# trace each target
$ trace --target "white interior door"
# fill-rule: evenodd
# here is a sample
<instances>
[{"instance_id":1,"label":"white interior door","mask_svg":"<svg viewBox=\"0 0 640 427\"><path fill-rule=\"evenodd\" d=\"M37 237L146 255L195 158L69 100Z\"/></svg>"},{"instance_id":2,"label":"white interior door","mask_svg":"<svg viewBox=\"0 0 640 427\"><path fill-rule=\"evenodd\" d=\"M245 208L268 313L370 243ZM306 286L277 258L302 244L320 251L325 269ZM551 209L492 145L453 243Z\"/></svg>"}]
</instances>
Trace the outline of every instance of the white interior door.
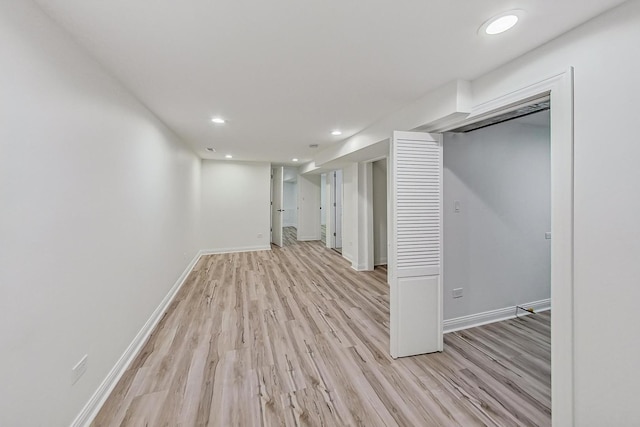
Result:
<instances>
[{"instance_id":1,"label":"white interior door","mask_svg":"<svg viewBox=\"0 0 640 427\"><path fill-rule=\"evenodd\" d=\"M390 350L393 358L440 351L443 349L442 319L442 135L413 132L394 132L391 145L388 176L389 182L389 230L388 279L390 287Z\"/></svg>"},{"instance_id":2,"label":"white interior door","mask_svg":"<svg viewBox=\"0 0 640 427\"><path fill-rule=\"evenodd\" d=\"M284 174L284 167L277 167L272 169L272 216L271 233L272 243L281 247L283 246L283 213L284 215L283 200Z\"/></svg>"},{"instance_id":3,"label":"white interior door","mask_svg":"<svg viewBox=\"0 0 640 427\"><path fill-rule=\"evenodd\" d=\"M334 180L333 181L333 206L334 228L334 248L338 249L342 249L342 210L343 188L342 170L338 170L333 173Z\"/></svg>"}]
</instances>

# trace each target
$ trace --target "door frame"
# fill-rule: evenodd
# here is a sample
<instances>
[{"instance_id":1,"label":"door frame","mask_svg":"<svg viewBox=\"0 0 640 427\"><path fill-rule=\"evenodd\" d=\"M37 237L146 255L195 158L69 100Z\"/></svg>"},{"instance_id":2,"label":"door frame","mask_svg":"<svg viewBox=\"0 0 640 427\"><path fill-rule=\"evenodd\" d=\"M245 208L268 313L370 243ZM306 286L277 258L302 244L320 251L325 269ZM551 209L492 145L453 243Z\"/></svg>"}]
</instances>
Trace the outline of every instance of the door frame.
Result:
<instances>
[{"instance_id":1,"label":"door frame","mask_svg":"<svg viewBox=\"0 0 640 427\"><path fill-rule=\"evenodd\" d=\"M441 128L427 130L431 132L444 132L494 116L499 115L529 101L546 96L550 96L551 104L550 116L551 120L550 138L551 156L551 229L552 233L551 248L551 306L553 310L551 325L552 408L552 425L573 426L575 409L574 384L574 312L573 304L574 296L574 109L573 105L574 87L574 68L570 67L563 71L478 105L474 107L468 117Z\"/></svg>"}]
</instances>

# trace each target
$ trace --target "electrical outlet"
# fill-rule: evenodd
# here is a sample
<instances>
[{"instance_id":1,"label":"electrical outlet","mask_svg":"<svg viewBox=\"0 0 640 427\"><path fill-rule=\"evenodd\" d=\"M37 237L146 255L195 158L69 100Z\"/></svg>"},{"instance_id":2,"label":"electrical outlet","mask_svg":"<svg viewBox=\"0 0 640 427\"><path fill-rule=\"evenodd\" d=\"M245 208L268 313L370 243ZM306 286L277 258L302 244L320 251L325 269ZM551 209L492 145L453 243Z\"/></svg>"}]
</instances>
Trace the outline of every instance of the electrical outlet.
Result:
<instances>
[{"instance_id":1,"label":"electrical outlet","mask_svg":"<svg viewBox=\"0 0 640 427\"><path fill-rule=\"evenodd\" d=\"M463 297L463 288L457 288L452 290L452 297L455 298L459 298Z\"/></svg>"},{"instance_id":2,"label":"electrical outlet","mask_svg":"<svg viewBox=\"0 0 640 427\"><path fill-rule=\"evenodd\" d=\"M552 237L551 232L545 232L545 239L550 240Z\"/></svg>"},{"instance_id":3,"label":"electrical outlet","mask_svg":"<svg viewBox=\"0 0 640 427\"><path fill-rule=\"evenodd\" d=\"M87 369L88 360L88 356L86 353L82 358L72 369L72 385L75 384L86 371Z\"/></svg>"},{"instance_id":4,"label":"electrical outlet","mask_svg":"<svg viewBox=\"0 0 640 427\"><path fill-rule=\"evenodd\" d=\"M263 236L263 234L262 233L258 233L257 236L257 238L262 238Z\"/></svg>"}]
</instances>

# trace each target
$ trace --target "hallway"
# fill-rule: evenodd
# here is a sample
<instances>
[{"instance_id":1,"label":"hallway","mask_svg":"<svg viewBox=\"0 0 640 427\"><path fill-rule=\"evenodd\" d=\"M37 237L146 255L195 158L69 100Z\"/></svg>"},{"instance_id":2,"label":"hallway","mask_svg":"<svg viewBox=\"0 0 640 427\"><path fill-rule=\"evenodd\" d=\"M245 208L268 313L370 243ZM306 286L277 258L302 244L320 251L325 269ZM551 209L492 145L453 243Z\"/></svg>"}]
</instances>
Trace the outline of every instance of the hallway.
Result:
<instances>
[{"instance_id":1,"label":"hallway","mask_svg":"<svg viewBox=\"0 0 640 427\"><path fill-rule=\"evenodd\" d=\"M344 259L318 242L296 242L292 245L267 251L212 255L202 257L148 343L119 383L94 422L94 426L140 425L204 425L227 426L296 425L438 426L443 425L550 425L549 313L545 313L465 331L445 335L445 353L392 360L388 354L388 289L385 269L356 273Z\"/></svg>"}]
</instances>

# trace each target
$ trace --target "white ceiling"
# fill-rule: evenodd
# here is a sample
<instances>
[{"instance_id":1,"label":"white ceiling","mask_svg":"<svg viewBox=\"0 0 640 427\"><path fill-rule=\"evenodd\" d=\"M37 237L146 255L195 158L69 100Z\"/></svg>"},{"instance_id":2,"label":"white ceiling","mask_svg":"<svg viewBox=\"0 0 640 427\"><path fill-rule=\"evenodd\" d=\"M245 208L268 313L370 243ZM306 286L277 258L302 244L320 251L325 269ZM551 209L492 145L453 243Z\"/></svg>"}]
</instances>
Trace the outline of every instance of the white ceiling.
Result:
<instances>
[{"instance_id":1,"label":"white ceiling","mask_svg":"<svg viewBox=\"0 0 640 427\"><path fill-rule=\"evenodd\" d=\"M334 0L253 0L35 0L47 13L69 31L99 61L203 158L220 158L233 153L234 159L268 161L291 164L292 157L308 162L318 150L354 134L433 89L456 78L473 79L550 40L624 0ZM524 9L526 13L517 28L496 37L477 36L477 30L489 17L509 9ZM226 125L214 125L209 120L216 114L229 120ZM344 130L340 138L329 135L335 127ZM217 153L206 153L205 147L215 147ZM320 144L320 149L310 149L308 144Z\"/></svg>"}]
</instances>

